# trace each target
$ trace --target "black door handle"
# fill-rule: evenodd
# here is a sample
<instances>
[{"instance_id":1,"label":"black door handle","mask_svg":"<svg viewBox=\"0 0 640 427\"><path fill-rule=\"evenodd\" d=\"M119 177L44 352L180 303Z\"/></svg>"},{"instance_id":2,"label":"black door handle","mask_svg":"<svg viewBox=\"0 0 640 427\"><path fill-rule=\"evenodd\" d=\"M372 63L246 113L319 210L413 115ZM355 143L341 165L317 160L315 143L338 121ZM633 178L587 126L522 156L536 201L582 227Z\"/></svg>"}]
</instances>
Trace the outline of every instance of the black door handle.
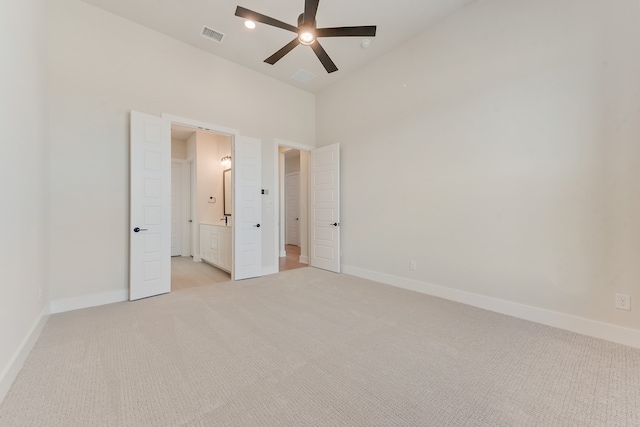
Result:
<instances>
[{"instance_id":1,"label":"black door handle","mask_svg":"<svg viewBox=\"0 0 640 427\"><path fill-rule=\"evenodd\" d=\"M339 223L335 222L337 223L335 223L329 225L335 226L339 226Z\"/></svg>"},{"instance_id":2,"label":"black door handle","mask_svg":"<svg viewBox=\"0 0 640 427\"><path fill-rule=\"evenodd\" d=\"M142 229L138 227L136 227L132 230L137 233L141 231L146 231L149 229Z\"/></svg>"},{"instance_id":3,"label":"black door handle","mask_svg":"<svg viewBox=\"0 0 640 427\"><path fill-rule=\"evenodd\" d=\"M260 224L257 224L257 225L254 226L257 227L259 228L260 226Z\"/></svg>"}]
</instances>

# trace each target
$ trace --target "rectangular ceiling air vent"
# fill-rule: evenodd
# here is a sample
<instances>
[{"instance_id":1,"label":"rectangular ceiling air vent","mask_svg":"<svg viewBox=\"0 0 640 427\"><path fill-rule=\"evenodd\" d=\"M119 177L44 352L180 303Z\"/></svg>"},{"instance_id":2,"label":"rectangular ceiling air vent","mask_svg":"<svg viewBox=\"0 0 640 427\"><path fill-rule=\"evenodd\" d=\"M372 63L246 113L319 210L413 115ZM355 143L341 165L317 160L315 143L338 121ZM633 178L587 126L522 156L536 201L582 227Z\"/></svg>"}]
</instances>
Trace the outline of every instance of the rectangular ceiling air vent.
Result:
<instances>
[{"instance_id":1,"label":"rectangular ceiling air vent","mask_svg":"<svg viewBox=\"0 0 640 427\"><path fill-rule=\"evenodd\" d=\"M308 83L316 77L316 75L304 69L300 69L290 77L294 78L293 79L305 84Z\"/></svg>"},{"instance_id":2,"label":"rectangular ceiling air vent","mask_svg":"<svg viewBox=\"0 0 640 427\"><path fill-rule=\"evenodd\" d=\"M221 43L224 36L224 34L220 32L206 26L203 26L203 28L201 34L204 37L215 41L219 43Z\"/></svg>"}]
</instances>

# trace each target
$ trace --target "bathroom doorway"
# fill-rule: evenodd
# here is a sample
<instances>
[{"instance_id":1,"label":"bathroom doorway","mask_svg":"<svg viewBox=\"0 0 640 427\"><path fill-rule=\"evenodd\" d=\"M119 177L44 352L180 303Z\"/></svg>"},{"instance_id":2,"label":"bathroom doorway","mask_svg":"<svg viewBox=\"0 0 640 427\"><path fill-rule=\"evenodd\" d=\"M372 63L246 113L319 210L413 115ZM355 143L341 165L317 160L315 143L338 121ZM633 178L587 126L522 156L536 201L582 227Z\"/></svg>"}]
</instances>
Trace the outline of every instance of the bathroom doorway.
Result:
<instances>
[{"instance_id":1,"label":"bathroom doorway","mask_svg":"<svg viewBox=\"0 0 640 427\"><path fill-rule=\"evenodd\" d=\"M200 248L200 232L201 224L219 227L230 227L229 216L225 215L223 203L224 198L223 179L223 170L231 166L222 163L222 159L231 155L231 136L200 129L172 124L171 129L171 155L172 159L171 192L171 291L228 281L231 279L230 272L202 260Z\"/></svg>"}]
</instances>

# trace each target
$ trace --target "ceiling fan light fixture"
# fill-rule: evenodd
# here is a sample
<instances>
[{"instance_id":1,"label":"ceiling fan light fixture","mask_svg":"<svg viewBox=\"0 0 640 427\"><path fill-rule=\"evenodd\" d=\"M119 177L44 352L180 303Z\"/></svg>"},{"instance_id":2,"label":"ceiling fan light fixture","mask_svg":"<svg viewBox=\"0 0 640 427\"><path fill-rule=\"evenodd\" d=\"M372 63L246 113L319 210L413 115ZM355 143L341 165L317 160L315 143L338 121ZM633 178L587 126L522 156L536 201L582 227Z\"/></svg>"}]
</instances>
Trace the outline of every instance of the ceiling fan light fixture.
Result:
<instances>
[{"instance_id":1,"label":"ceiling fan light fixture","mask_svg":"<svg viewBox=\"0 0 640 427\"><path fill-rule=\"evenodd\" d=\"M306 45L310 45L314 43L316 39L315 35L312 30L301 30L301 31L298 38L301 44Z\"/></svg>"},{"instance_id":2,"label":"ceiling fan light fixture","mask_svg":"<svg viewBox=\"0 0 640 427\"><path fill-rule=\"evenodd\" d=\"M245 27L252 30L253 28L254 30L256 26L255 22L254 22L250 20L246 20L244 23Z\"/></svg>"}]
</instances>

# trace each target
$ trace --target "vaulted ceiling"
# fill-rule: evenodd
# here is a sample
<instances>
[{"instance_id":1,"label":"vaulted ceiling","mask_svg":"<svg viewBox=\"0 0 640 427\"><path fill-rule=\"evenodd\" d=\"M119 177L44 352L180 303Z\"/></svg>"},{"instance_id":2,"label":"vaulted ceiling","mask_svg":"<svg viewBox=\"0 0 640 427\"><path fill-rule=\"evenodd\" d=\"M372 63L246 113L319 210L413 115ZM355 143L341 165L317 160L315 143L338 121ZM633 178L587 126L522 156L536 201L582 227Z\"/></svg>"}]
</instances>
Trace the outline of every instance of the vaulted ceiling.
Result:
<instances>
[{"instance_id":1,"label":"vaulted ceiling","mask_svg":"<svg viewBox=\"0 0 640 427\"><path fill-rule=\"evenodd\" d=\"M256 29L250 30L245 27L243 19L235 16L236 7L241 6L295 26L298 16L304 11L304 0L83 0L88 3L203 50L310 92L318 92L344 76L355 72L404 41L425 30L453 12L478 0L336 0L320 0L316 18L318 28L348 26L377 25L377 33L368 48L362 48L362 42L366 37L323 38L319 40L338 68L337 72L328 74L311 49L306 46L298 46L274 65L262 62L296 37L292 32L258 23ZM223 34L222 41L218 42L202 36L204 26ZM304 83L293 78L301 70L314 76L309 82Z\"/></svg>"}]
</instances>

